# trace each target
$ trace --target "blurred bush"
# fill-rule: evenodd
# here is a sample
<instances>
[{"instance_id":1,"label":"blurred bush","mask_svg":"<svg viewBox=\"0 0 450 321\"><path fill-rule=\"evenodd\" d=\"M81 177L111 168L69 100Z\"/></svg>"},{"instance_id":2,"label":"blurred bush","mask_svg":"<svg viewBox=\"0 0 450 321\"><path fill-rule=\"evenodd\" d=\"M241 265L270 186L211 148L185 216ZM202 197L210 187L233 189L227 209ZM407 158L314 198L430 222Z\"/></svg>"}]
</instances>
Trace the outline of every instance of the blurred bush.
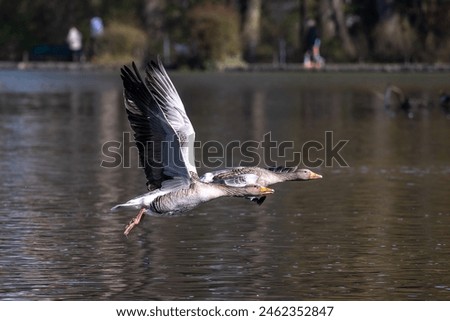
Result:
<instances>
[{"instance_id":1,"label":"blurred bush","mask_svg":"<svg viewBox=\"0 0 450 321\"><path fill-rule=\"evenodd\" d=\"M105 27L105 32L98 40L94 61L98 63L107 64L119 64L128 63L133 60L138 61L142 60L145 52L147 43L145 32L135 26L116 21L110 21Z\"/></svg>"},{"instance_id":2,"label":"blurred bush","mask_svg":"<svg viewBox=\"0 0 450 321\"><path fill-rule=\"evenodd\" d=\"M190 45L195 62L194 63L203 68L215 68L238 64L240 63L242 54L239 25L239 16L232 8L223 5L209 3L195 7L189 14L188 18L190 30Z\"/></svg>"},{"instance_id":3,"label":"blurred bush","mask_svg":"<svg viewBox=\"0 0 450 321\"><path fill-rule=\"evenodd\" d=\"M416 30L411 25L407 18L398 14L394 14L377 25L374 31L375 47L375 54L380 61L396 61L411 62L411 58L419 51L418 45L420 44Z\"/></svg>"}]
</instances>

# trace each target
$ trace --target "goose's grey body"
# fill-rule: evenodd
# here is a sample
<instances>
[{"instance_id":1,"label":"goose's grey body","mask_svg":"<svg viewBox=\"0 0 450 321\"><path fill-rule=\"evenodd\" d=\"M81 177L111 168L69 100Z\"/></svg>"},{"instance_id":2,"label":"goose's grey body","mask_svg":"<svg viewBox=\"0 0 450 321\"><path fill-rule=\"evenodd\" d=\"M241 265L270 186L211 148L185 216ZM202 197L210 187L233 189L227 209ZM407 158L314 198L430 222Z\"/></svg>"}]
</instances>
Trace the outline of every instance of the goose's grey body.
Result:
<instances>
[{"instance_id":1,"label":"goose's grey body","mask_svg":"<svg viewBox=\"0 0 450 321\"><path fill-rule=\"evenodd\" d=\"M232 179L237 183L228 180L228 184L212 184L201 182L198 178L195 166L193 149L195 136L195 131L186 113L182 102L175 88L160 61L148 65L145 72L146 76L143 80L133 62L132 66L133 70L125 66L122 70L121 76L123 81L126 112L131 126L134 132L135 141L139 151L139 158L146 174L148 193L134 198L127 202L113 207L113 210L124 207L128 207L140 209L139 214L128 225L124 233L126 236L132 228L139 223L143 214L158 215L169 215L187 211L205 202L219 197L230 196L260 196L273 193L273 190L256 184L246 184L251 180L249 175L240 176Z\"/></svg>"},{"instance_id":2,"label":"goose's grey body","mask_svg":"<svg viewBox=\"0 0 450 321\"><path fill-rule=\"evenodd\" d=\"M322 176L307 169L289 168L284 167L268 168L267 169L258 167L233 167L235 168L226 169L205 173L200 179L201 181L211 183L211 182L218 183L226 183L226 180L233 177L251 174L257 176L257 180L252 183L258 184L263 186L267 186L286 181L303 181L321 178Z\"/></svg>"},{"instance_id":3,"label":"goose's grey body","mask_svg":"<svg viewBox=\"0 0 450 321\"><path fill-rule=\"evenodd\" d=\"M116 205L113 210L123 207L129 207L137 209L145 208L145 213L151 215L163 216L172 215L188 211L205 202L221 197L229 196L238 197L249 197L273 193L273 190L248 182L244 185L240 186L236 186L220 184L211 184L202 182L194 178L191 183L186 185L181 185L177 187L163 187L132 199L126 203Z\"/></svg>"},{"instance_id":4,"label":"goose's grey body","mask_svg":"<svg viewBox=\"0 0 450 321\"><path fill-rule=\"evenodd\" d=\"M313 172L308 169L299 169L296 167L289 168L285 167L267 168L268 169L257 167L233 167L235 168L225 169L206 173L199 178L202 182L228 185L228 182L234 180L242 180L252 176L252 181L242 182L242 184L256 184L264 186L268 186L287 181L304 181L322 178L322 176ZM260 197L246 197L249 199L256 202L260 205L265 201L265 195Z\"/></svg>"}]
</instances>

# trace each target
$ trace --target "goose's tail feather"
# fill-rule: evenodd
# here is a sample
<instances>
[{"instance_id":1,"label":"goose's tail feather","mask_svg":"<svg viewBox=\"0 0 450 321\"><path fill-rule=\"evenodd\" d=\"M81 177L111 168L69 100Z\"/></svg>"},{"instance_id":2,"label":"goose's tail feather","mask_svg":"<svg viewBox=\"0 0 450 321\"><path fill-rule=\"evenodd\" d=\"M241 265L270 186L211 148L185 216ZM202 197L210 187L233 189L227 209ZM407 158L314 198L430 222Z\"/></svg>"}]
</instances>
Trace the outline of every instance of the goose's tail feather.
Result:
<instances>
[{"instance_id":1,"label":"goose's tail feather","mask_svg":"<svg viewBox=\"0 0 450 321\"><path fill-rule=\"evenodd\" d=\"M259 205L260 205L265 201L266 197L267 196L262 196L260 197L245 197L249 200L258 204Z\"/></svg>"},{"instance_id":2,"label":"goose's tail feather","mask_svg":"<svg viewBox=\"0 0 450 321\"><path fill-rule=\"evenodd\" d=\"M134 208L136 209L140 209L142 206L142 200L140 199L134 199L125 203L119 204L111 208L111 211L115 211L121 208L128 207Z\"/></svg>"},{"instance_id":3,"label":"goose's tail feather","mask_svg":"<svg viewBox=\"0 0 450 321\"><path fill-rule=\"evenodd\" d=\"M110 209L111 211L115 211L122 207L124 207L124 204L119 204L115 206Z\"/></svg>"}]
</instances>

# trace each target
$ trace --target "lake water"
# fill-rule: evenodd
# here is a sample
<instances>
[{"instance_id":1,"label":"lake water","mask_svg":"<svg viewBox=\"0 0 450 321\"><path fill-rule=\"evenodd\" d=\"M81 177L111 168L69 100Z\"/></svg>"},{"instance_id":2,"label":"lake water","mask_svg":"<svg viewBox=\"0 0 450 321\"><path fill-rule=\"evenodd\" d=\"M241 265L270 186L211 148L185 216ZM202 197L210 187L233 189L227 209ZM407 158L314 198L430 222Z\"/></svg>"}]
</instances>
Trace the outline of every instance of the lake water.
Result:
<instances>
[{"instance_id":1,"label":"lake water","mask_svg":"<svg viewBox=\"0 0 450 321\"><path fill-rule=\"evenodd\" d=\"M450 300L450 121L438 107L438 90L450 90L449 74L324 73L171 73L194 126L201 146L212 140L223 146L232 141L261 141L267 133L275 143L289 142L293 148L271 158L280 166L310 141L323 145L325 149L311 149L310 160L324 160L312 169L325 177L321 180L274 185L276 191L260 207L243 199L220 199L202 205L181 217L147 217L125 238L123 228L137 212L124 210L110 213L111 206L145 192L145 178L136 161L136 152L129 140L123 141L123 133L130 131L123 106L119 72L0 71L0 227L0 300L279 300ZM403 113L387 114L383 107L383 91L389 83L404 89L414 104L422 100L429 108L419 109L411 119ZM102 145L112 141L124 143L126 152L119 167L100 166L111 160L102 153ZM337 145L340 140L349 142L338 152L348 166L331 159L325 144ZM249 159L234 150L228 150L224 161L233 166ZM207 157L204 150L198 149L197 158ZM326 139L326 132L332 132L333 143ZM200 173L208 170L202 165Z\"/></svg>"}]
</instances>

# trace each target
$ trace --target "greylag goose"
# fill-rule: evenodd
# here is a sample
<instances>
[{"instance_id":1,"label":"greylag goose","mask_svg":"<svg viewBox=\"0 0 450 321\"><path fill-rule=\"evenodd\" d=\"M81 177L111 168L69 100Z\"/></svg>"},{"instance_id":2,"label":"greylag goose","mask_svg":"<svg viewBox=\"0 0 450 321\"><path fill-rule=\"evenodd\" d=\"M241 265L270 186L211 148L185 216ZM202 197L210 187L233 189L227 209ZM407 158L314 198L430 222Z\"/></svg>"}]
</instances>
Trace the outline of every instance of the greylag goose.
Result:
<instances>
[{"instance_id":1,"label":"greylag goose","mask_svg":"<svg viewBox=\"0 0 450 321\"><path fill-rule=\"evenodd\" d=\"M267 186L286 181L307 181L322 178L322 176L307 169L298 169L298 167L287 168L279 166L280 167L268 168L266 169L258 167L237 167L209 172L200 177L200 181L207 183L229 184L232 180L233 177L242 180L248 178L253 179L246 184L257 184L263 186ZM246 197L260 205L265 201L265 195L260 197ZM255 182L254 176L258 177Z\"/></svg>"},{"instance_id":2,"label":"greylag goose","mask_svg":"<svg viewBox=\"0 0 450 321\"><path fill-rule=\"evenodd\" d=\"M174 86L159 59L158 63L152 62L146 67L146 78L142 79L134 63L132 65L133 71L125 65L121 70L121 77L123 81L126 112L131 126L134 132L135 141L138 148L140 162L144 168L149 192L122 204L116 205L112 210L124 207L129 207L139 209L139 213L126 227L124 232L125 236L140 222L144 214L155 215L170 215L190 210L202 203L221 197L231 196L242 197L258 197L273 193L272 189L256 184L257 176L250 174L244 174L224 180L224 184L210 184L199 180L194 162L193 146L195 135L193 127L186 113L182 102Z\"/></svg>"}]
</instances>

